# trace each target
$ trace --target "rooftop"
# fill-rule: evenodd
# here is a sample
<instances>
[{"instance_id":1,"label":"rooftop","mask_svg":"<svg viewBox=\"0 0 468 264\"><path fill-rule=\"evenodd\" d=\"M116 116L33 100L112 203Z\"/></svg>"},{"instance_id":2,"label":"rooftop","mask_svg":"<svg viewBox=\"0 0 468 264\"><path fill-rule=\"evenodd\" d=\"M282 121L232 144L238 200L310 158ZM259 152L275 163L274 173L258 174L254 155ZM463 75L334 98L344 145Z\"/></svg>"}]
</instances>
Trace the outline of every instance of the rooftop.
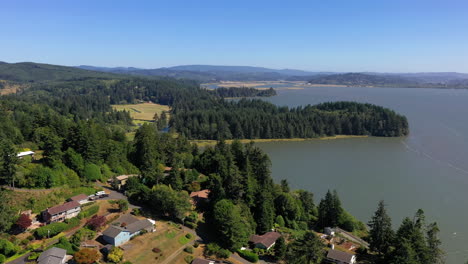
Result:
<instances>
[{"instance_id":1,"label":"rooftop","mask_svg":"<svg viewBox=\"0 0 468 264\"><path fill-rule=\"evenodd\" d=\"M113 222L113 223L117 223L121 224L117 226L113 225L112 225L103 232L103 235L110 237L114 237L118 236L121 232L126 231L132 233L134 233L143 229L145 229L154 225L155 224L148 219L146 219L140 220L134 217L129 214L127 214L120 217L120 218ZM123 223L127 224L124 226L119 226Z\"/></svg>"},{"instance_id":2,"label":"rooftop","mask_svg":"<svg viewBox=\"0 0 468 264\"><path fill-rule=\"evenodd\" d=\"M33 151L25 151L23 152L19 152L17 155L17 157L21 157L31 155L35 154L34 153Z\"/></svg>"},{"instance_id":3,"label":"rooftop","mask_svg":"<svg viewBox=\"0 0 468 264\"><path fill-rule=\"evenodd\" d=\"M66 250L60 248L54 247L52 247L41 254L37 260L38 264L61 264L63 259L66 255Z\"/></svg>"},{"instance_id":4,"label":"rooftop","mask_svg":"<svg viewBox=\"0 0 468 264\"><path fill-rule=\"evenodd\" d=\"M197 191L199 192L194 192L190 193L190 197L193 198L201 198L208 199L210 192L210 190L206 189L205 190Z\"/></svg>"},{"instance_id":5,"label":"rooftop","mask_svg":"<svg viewBox=\"0 0 468 264\"><path fill-rule=\"evenodd\" d=\"M249 240L251 242L255 244L261 244L265 246L267 248L271 247L281 235L277 232L268 232L263 235L252 235Z\"/></svg>"},{"instance_id":6,"label":"rooftop","mask_svg":"<svg viewBox=\"0 0 468 264\"><path fill-rule=\"evenodd\" d=\"M74 196L68 199L71 201L76 201L87 200L88 198L88 196L84 194L81 194Z\"/></svg>"},{"instance_id":7,"label":"rooftop","mask_svg":"<svg viewBox=\"0 0 468 264\"><path fill-rule=\"evenodd\" d=\"M76 201L72 201L70 202L64 203L64 204L52 207L47 209L47 212L51 215L53 215L70 210L77 207L80 207L80 204Z\"/></svg>"},{"instance_id":8,"label":"rooftop","mask_svg":"<svg viewBox=\"0 0 468 264\"><path fill-rule=\"evenodd\" d=\"M328 251L327 258L334 260L337 260L344 263L351 263L352 259L354 255L342 251L331 249Z\"/></svg>"},{"instance_id":9,"label":"rooftop","mask_svg":"<svg viewBox=\"0 0 468 264\"><path fill-rule=\"evenodd\" d=\"M200 258L197 258L192 261L192 264L220 264L223 263L218 261L205 259Z\"/></svg>"}]
</instances>

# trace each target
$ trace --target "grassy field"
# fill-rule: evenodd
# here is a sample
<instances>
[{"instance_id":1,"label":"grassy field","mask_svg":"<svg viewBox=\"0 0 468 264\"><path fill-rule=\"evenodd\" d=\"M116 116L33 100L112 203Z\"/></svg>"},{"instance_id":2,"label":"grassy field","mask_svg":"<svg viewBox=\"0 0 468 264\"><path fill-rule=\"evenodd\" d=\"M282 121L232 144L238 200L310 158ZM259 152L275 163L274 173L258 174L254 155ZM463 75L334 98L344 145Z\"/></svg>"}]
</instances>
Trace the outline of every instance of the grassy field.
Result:
<instances>
[{"instance_id":1,"label":"grassy field","mask_svg":"<svg viewBox=\"0 0 468 264\"><path fill-rule=\"evenodd\" d=\"M153 233L149 233L135 238L133 239L125 245L124 258L125 260L129 260L135 264L142 263L140 264L149 263L160 263L179 249L192 240L193 239L186 239L185 236L187 233L177 227L173 224L166 222L158 221L157 226L157 231ZM153 248L157 248L161 250L160 254L153 252Z\"/></svg>"},{"instance_id":2,"label":"grassy field","mask_svg":"<svg viewBox=\"0 0 468 264\"><path fill-rule=\"evenodd\" d=\"M241 144L242 143L257 142L291 142L298 141L319 140L333 140L337 139L356 138L366 138L369 136L365 136L343 135L337 135L335 136L324 137L312 138L298 138L276 139L240 139ZM191 140L190 142L197 144L200 147L213 146L217 144L217 140ZM225 142L230 145L233 141L233 140L226 140Z\"/></svg>"},{"instance_id":3,"label":"grassy field","mask_svg":"<svg viewBox=\"0 0 468 264\"><path fill-rule=\"evenodd\" d=\"M137 125L138 121L152 121L156 112L159 115L164 111L168 112L170 109L170 107L166 105L163 105L151 103L142 103L140 104L115 105L112 105L113 108L120 111L124 110L129 111L132 118L136 120L135 122Z\"/></svg>"}]
</instances>

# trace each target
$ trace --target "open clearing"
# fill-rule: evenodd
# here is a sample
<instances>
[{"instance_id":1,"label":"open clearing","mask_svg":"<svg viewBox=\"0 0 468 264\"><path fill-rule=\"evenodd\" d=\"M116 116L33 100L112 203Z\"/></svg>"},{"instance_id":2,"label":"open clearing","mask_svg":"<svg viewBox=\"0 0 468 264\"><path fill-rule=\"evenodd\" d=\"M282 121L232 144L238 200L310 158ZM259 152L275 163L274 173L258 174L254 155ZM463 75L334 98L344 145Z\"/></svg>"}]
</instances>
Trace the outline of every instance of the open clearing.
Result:
<instances>
[{"instance_id":1,"label":"open clearing","mask_svg":"<svg viewBox=\"0 0 468 264\"><path fill-rule=\"evenodd\" d=\"M131 117L136 120L148 121L152 121L154 117L155 114L162 115L160 114L164 111L168 112L170 109L170 107L166 105L163 105L151 103L143 103L139 104L135 104L117 105L112 105L113 108L120 111L125 110L129 112L130 112Z\"/></svg>"}]
</instances>

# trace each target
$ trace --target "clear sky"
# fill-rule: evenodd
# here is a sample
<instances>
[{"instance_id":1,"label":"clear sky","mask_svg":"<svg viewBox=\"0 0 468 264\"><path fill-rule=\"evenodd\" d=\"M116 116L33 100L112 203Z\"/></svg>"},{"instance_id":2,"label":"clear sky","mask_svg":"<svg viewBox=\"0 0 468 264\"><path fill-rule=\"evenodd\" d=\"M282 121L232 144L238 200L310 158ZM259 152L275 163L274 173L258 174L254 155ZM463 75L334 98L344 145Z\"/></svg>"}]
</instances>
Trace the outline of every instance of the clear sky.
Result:
<instances>
[{"instance_id":1,"label":"clear sky","mask_svg":"<svg viewBox=\"0 0 468 264\"><path fill-rule=\"evenodd\" d=\"M448 71L468 72L468 0L331 0L281 1L207 0L187 1L171 0L161 1L73 0L41 1L3 0L0 5L0 61L12 62L29 61L65 65L126 66L149 68L191 64L236 65L261 66L275 68L293 68L317 71L370 71L393 72Z\"/></svg>"}]
</instances>

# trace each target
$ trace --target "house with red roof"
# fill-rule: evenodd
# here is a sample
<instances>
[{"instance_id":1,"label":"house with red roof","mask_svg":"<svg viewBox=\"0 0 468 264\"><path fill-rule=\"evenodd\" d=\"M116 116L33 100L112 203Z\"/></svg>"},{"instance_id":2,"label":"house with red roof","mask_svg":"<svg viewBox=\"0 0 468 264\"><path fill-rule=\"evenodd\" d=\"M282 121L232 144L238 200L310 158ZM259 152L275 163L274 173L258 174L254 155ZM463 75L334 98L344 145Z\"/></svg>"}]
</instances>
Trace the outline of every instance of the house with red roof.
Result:
<instances>
[{"instance_id":1,"label":"house with red roof","mask_svg":"<svg viewBox=\"0 0 468 264\"><path fill-rule=\"evenodd\" d=\"M269 249L275 245L276 241L280 236L281 238L281 234L277 232L268 232L262 235L252 235L249 240L249 241L254 247L268 250Z\"/></svg>"}]
</instances>

